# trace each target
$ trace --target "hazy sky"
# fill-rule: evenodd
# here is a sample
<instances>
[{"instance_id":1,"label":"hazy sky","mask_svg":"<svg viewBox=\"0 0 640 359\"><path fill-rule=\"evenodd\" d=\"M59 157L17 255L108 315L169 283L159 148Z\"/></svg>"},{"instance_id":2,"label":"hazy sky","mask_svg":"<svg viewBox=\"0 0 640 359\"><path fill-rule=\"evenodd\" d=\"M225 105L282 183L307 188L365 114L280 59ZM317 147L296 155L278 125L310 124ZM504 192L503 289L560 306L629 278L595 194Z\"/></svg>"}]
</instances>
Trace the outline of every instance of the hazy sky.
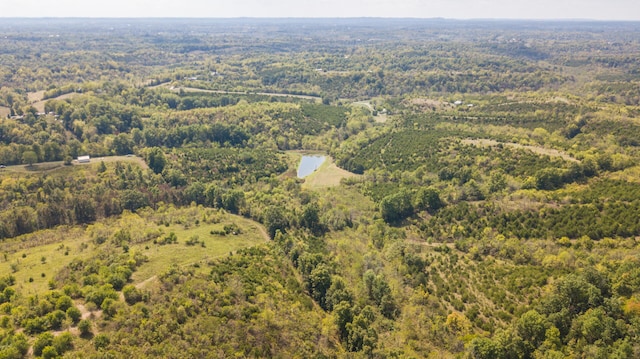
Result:
<instances>
[{"instance_id":1,"label":"hazy sky","mask_svg":"<svg viewBox=\"0 0 640 359\"><path fill-rule=\"evenodd\" d=\"M407 17L430 18L434 17L463 18L569 19L574 18L608 20L640 20L640 0L366 0L211 0L54 0L0 0L0 17Z\"/></svg>"}]
</instances>

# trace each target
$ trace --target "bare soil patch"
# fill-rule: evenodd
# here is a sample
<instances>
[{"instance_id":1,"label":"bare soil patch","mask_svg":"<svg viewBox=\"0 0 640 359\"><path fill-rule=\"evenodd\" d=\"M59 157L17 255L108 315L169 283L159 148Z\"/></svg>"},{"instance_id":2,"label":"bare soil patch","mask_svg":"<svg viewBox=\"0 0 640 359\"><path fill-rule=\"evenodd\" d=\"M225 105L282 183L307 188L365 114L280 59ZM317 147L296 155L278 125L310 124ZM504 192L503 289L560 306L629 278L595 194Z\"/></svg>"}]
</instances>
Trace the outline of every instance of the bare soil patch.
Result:
<instances>
[{"instance_id":1,"label":"bare soil patch","mask_svg":"<svg viewBox=\"0 0 640 359\"><path fill-rule=\"evenodd\" d=\"M427 98L415 98L407 101L409 105L416 107L423 110L436 110L441 109L445 107L451 107L451 105L445 102L433 99Z\"/></svg>"},{"instance_id":2,"label":"bare soil patch","mask_svg":"<svg viewBox=\"0 0 640 359\"><path fill-rule=\"evenodd\" d=\"M81 319L90 319L92 315L95 317L100 317L102 314L102 310L90 311L85 307L84 303L79 301L75 301L75 306L80 310L81 314Z\"/></svg>"},{"instance_id":3,"label":"bare soil patch","mask_svg":"<svg viewBox=\"0 0 640 359\"><path fill-rule=\"evenodd\" d=\"M129 156L111 156L105 157L91 158L91 163L77 163L77 161L73 161L73 165L85 165L93 163L108 162L128 161L136 163L144 169L148 169L149 168L147 164L142 157L131 155Z\"/></svg>"}]
</instances>

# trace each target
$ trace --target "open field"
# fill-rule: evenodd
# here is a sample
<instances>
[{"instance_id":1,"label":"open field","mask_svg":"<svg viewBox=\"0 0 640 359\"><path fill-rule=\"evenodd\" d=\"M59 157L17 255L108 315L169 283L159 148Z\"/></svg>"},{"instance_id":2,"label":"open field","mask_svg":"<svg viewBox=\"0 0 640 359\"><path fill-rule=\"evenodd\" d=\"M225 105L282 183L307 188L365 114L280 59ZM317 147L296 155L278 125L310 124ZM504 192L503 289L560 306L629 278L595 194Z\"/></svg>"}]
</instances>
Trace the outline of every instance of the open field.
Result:
<instances>
[{"instance_id":1,"label":"open field","mask_svg":"<svg viewBox=\"0 0 640 359\"><path fill-rule=\"evenodd\" d=\"M62 269L75 258L84 259L91 256L91 249L87 247L87 238L83 236L84 232L81 228L70 229L66 227L60 227L56 229L38 232L2 242L0 246L0 274L12 274L16 279L17 287L25 294L37 294L48 290L48 282ZM35 245L39 242L47 243L42 245Z\"/></svg>"},{"instance_id":2,"label":"open field","mask_svg":"<svg viewBox=\"0 0 640 359\"><path fill-rule=\"evenodd\" d=\"M35 109L39 112L45 112L45 105L47 101L52 100L63 100L75 97L79 95L79 94L74 92L74 93L65 94L54 98L43 100L41 99L36 101L32 104Z\"/></svg>"},{"instance_id":3,"label":"open field","mask_svg":"<svg viewBox=\"0 0 640 359\"><path fill-rule=\"evenodd\" d=\"M0 106L0 118L5 118L10 115L11 111L10 112L10 108L2 106Z\"/></svg>"},{"instance_id":4,"label":"open field","mask_svg":"<svg viewBox=\"0 0 640 359\"><path fill-rule=\"evenodd\" d=\"M88 165L86 164L105 162L105 163L123 161L133 162L137 164L143 168L147 170L148 166L145 161L140 157L131 155L129 156L112 156L92 158L90 163L77 163L77 161L74 161L73 165Z\"/></svg>"},{"instance_id":5,"label":"open field","mask_svg":"<svg viewBox=\"0 0 640 359\"><path fill-rule=\"evenodd\" d=\"M305 182L302 187L316 189L339 186L343 178L357 177L358 175L355 174L340 168L336 165L331 157L327 156L325 162L313 173L305 178Z\"/></svg>"},{"instance_id":6,"label":"open field","mask_svg":"<svg viewBox=\"0 0 640 359\"><path fill-rule=\"evenodd\" d=\"M370 101L356 101L358 102L353 102L352 105L367 108L373 115L374 109L375 108L371 105ZM387 121L388 117L386 113L383 114L379 113L377 115L373 116L375 121L378 123L384 123Z\"/></svg>"},{"instance_id":7,"label":"open field","mask_svg":"<svg viewBox=\"0 0 640 359\"><path fill-rule=\"evenodd\" d=\"M47 172L69 168L69 166L65 166L63 161L56 161L54 162L49 162L37 163L30 166L28 165L20 165L8 166L4 169L0 169L0 173L5 172L28 173ZM110 156L104 157L92 158L90 162L86 163L79 163L75 159L70 166L85 166L95 164L99 164L101 161L106 163L122 161L127 162L132 162L137 164L146 170L148 166L142 158L135 156Z\"/></svg>"},{"instance_id":8,"label":"open field","mask_svg":"<svg viewBox=\"0 0 640 359\"><path fill-rule=\"evenodd\" d=\"M181 266L193 265L207 270L206 263L215 258L227 255L239 249L248 247L267 241L268 237L264 229L260 224L239 216L227 214L221 223L201 225L185 229L180 224L162 228L165 233L174 232L178 239L178 244L162 245L143 243L131 247L130 249L145 254L150 260L141 266L132 276L133 283L138 284L146 281L161 273L174 264ZM241 233L225 235L211 234L210 231L223 231L224 225L235 224L241 229ZM185 242L196 235L204 245L199 244L188 246Z\"/></svg>"},{"instance_id":9,"label":"open field","mask_svg":"<svg viewBox=\"0 0 640 359\"><path fill-rule=\"evenodd\" d=\"M170 87L171 91L178 92L182 91L187 92L196 92L209 93L222 94L245 95L250 95L250 94L263 96L286 97L296 98L308 100L313 100L317 102L321 102L323 100L317 96L301 95L282 93L255 92L242 92L234 91L214 90L210 90L188 87ZM160 85L152 86L152 88L157 87L167 87L169 84L162 84Z\"/></svg>"},{"instance_id":10,"label":"open field","mask_svg":"<svg viewBox=\"0 0 640 359\"><path fill-rule=\"evenodd\" d=\"M159 228L165 236L172 232L178 237L177 243L164 245L154 244L151 240L131 245L128 251L141 253L148 257L148 262L144 263L132 276L132 284L139 284L165 271L173 264L180 266L193 265L206 269L206 264L209 260L229 254L241 249L265 242L268 238L267 233L261 225L244 217L222 213L220 222L189 226L173 224L168 227L160 226L136 215L129 214L118 219L115 225L109 221L99 222L96 227L89 227L85 230L81 227L60 227L23 236L0 243L0 273L11 274L16 278L17 287L25 294L37 294L45 292L49 287L48 283L61 270L75 259L85 260L94 257L103 246L110 245L109 241L101 245L95 245L91 235L105 223L110 227L118 227L122 225L134 227L137 232L133 236L139 235L154 228ZM211 231L223 231L225 225L233 224L240 228L240 233L227 235L211 234ZM203 244L187 245L186 241L196 235ZM181 215L179 210L175 215Z\"/></svg>"},{"instance_id":11,"label":"open field","mask_svg":"<svg viewBox=\"0 0 640 359\"><path fill-rule=\"evenodd\" d=\"M40 101L44 98L45 91L43 90L35 92L30 92L27 94L29 102L34 103Z\"/></svg>"},{"instance_id":12,"label":"open field","mask_svg":"<svg viewBox=\"0 0 640 359\"><path fill-rule=\"evenodd\" d=\"M578 162L578 160L572 157L568 154L557 150L538 146L523 145L515 143L498 142L498 141L487 139L477 139L473 140L469 139L464 139L461 143L487 147L496 146L500 144L511 147L515 148L524 149L528 150L537 154L544 155L552 157L559 157L567 161Z\"/></svg>"},{"instance_id":13,"label":"open field","mask_svg":"<svg viewBox=\"0 0 640 359\"><path fill-rule=\"evenodd\" d=\"M296 150L286 151L286 153L289 157L289 165L290 169L283 174L284 177L297 177L297 169L300 163L301 157L304 155L316 155L325 156L326 160L320 165L320 167L311 174L305 177L303 185L304 188L315 189L339 186L342 179L360 176L340 168L335 164L333 158L332 158L324 153L316 151Z\"/></svg>"}]
</instances>

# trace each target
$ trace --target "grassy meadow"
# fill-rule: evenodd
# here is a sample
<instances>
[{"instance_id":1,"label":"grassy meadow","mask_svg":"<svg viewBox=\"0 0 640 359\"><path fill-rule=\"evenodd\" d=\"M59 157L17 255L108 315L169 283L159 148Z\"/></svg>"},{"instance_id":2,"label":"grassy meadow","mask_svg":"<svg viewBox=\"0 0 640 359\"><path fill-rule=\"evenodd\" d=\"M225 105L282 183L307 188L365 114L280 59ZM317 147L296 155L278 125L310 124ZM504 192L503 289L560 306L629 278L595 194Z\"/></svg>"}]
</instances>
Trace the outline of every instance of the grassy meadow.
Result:
<instances>
[{"instance_id":1,"label":"grassy meadow","mask_svg":"<svg viewBox=\"0 0 640 359\"><path fill-rule=\"evenodd\" d=\"M185 209L168 208L162 211L161 218L168 221L157 225L158 213L150 210L139 213L126 212L117 218L106 219L84 227L74 227L62 226L54 229L41 231L0 242L0 273L12 274L16 278L17 288L27 295L42 294L48 290L50 280L54 279L56 274L76 259L86 260L94 257L108 246L112 245L111 240L116 232L124 230L129 232L135 243L117 250L143 254L149 259L132 274L131 283L137 285L155 276L175 264L181 267L189 266L206 270L209 261L247 247L265 242L268 237L263 227L259 224L243 217L213 210L194 207ZM177 243L167 244L159 244L155 237L162 237L174 233L177 239ZM201 218L201 214L208 218L208 223L200 222L193 218ZM226 225L234 229L232 233L224 234ZM187 240L197 238L198 242L190 245L186 244ZM96 243L106 239L103 243Z\"/></svg>"}]
</instances>

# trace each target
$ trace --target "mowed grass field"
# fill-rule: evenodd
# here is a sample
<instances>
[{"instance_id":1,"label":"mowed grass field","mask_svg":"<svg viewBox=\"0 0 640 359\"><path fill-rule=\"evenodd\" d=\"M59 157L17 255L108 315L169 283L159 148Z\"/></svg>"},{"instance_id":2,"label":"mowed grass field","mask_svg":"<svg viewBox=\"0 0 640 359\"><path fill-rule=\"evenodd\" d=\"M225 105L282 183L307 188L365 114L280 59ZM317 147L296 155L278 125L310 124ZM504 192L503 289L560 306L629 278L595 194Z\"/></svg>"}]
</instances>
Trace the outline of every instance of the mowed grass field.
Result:
<instances>
[{"instance_id":1,"label":"mowed grass field","mask_svg":"<svg viewBox=\"0 0 640 359\"><path fill-rule=\"evenodd\" d=\"M45 112L45 105L47 101L52 100L62 100L75 97L81 94L73 92L66 94L53 98L48 99L44 100L45 91L39 91L37 92L32 92L28 93L28 99L32 106L39 112Z\"/></svg>"},{"instance_id":2,"label":"mowed grass field","mask_svg":"<svg viewBox=\"0 0 640 359\"><path fill-rule=\"evenodd\" d=\"M338 186L343 178L357 177L358 175L355 174L340 168L336 165L331 157L327 156L326 159L318 169L305 178L303 188L318 189Z\"/></svg>"},{"instance_id":3,"label":"mowed grass field","mask_svg":"<svg viewBox=\"0 0 640 359\"><path fill-rule=\"evenodd\" d=\"M0 275L13 275L16 279L16 286L19 292L28 295L39 294L49 289L48 284L62 268L71 262L74 258L85 259L90 258L92 254L91 247L87 245L87 240L84 235L84 230L80 228L61 227L53 230L45 230L11 239L6 239L0 242Z\"/></svg>"},{"instance_id":4,"label":"mowed grass field","mask_svg":"<svg viewBox=\"0 0 640 359\"><path fill-rule=\"evenodd\" d=\"M64 165L63 161L35 163L30 166L28 165L16 165L8 166L5 168L0 169L0 174L5 172L24 173L41 173L59 170L61 171L66 170L74 170L74 166L92 166L95 168L102 162L108 163L115 162L132 162L147 170L148 166L143 158L133 155L127 156L110 156L93 158L87 163L79 163L75 159L70 166Z\"/></svg>"},{"instance_id":5,"label":"mowed grass field","mask_svg":"<svg viewBox=\"0 0 640 359\"><path fill-rule=\"evenodd\" d=\"M290 169L282 176L289 177L295 177L296 175L298 166L303 155L321 155L326 157L325 161L320 166L320 167L311 174L305 177L302 187L308 189L320 189L339 186L343 178L357 177L360 176L340 168L336 165L332 157L316 151L288 151L286 152L289 157L289 165Z\"/></svg>"},{"instance_id":6,"label":"mowed grass field","mask_svg":"<svg viewBox=\"0 0 640 359\"><path fill-rule=\"evenodd\" d=\"M202 272L208 272L208 261L227 255L240 249L264 243L268 240L267 233L260 224L243 217L221 212L217 215L219 222L185 226L181 224L159 225L152 220L153 212L149 210L146 214L140 215L126 212L118 218L111 218L86 227L59 227L55 229L41 231L0 242L0 275L11 275L15 276L18 291L25 295L33 295L45 292L49 289L49 281L75 259L90 260L110 245L110 237L104 244L96 244L93 238L98 228L107 228L112 232L122 228L127 228L135 239L146 232L155 230L162 233L161 237L173 232L177 238L177 243L163 245L155 243L151 240L129 245L128 253L143 253L149 259L132 275L131 283L136 285L154 278L174 264L180 266L192 266ZM178 216L197 211L216 211L211 209L188 208L190 209L170 209L168 214ZM223 231L224 226L234 224L240 229L240 233L224 235L210 233ZM194 236L198 236L199 241L205 243L188 246L185 242ZM124 248L108 249L124 252Z\"/></svg>"},{"instance_id":7,"label":"mowed grass field","mask_svg":"<svg viewBox=\"0 0 640 359\"><path fill-rule=\"evenodd\" d=\"M137 285L150 280L174 265L191 266L198 271L205 273L209 270L209 262L243 248L265 243L269 238L262 225L246 218L215 209L200 207L181 207L165 206L155 211L149 208L142 209L137 213L125 212L118 216L99 220L95 223L83 226L62 226L12 238L0 240L0 276L14 275L19 293L30 295L46 292L49 288L51 280L75 259L90 261L97 257L100 252L127 253L131 255L139 252L149 258L132 274L131 283ZM100 159L92 159L92 163L66 166L56 162L38 164L31 167L20 165L0 169L0 181L12 181L14 177L42 173L53 175L64 175L72 173L83 177L95 175L100 162L127 161L146 167L142 159L135 156L114 156ZM117 246L113 239L116 232L124 230L130 234L131 241ZM161 245L162 239L172 232L177 236L177 243ZM235 233L223 234L225 226L240 228ZM187 240L198 237L196 245L186 245Z\"/></svg>"},{"instance_id":8,"label":"mowed grass field","mask_svg":"<svg viewBox=\"0 0 640 359\"><path fill-rule=\"evenodd\" d=\"M179 225L173 225L163 228L164 234L175 233L179 243L163 245L147 243L132 246L131 249L148 256L149 261L140 266L132 276L133 284L139 284L151 279L165 271L174 264L181 267L188 266L194 267L196 271L207 272L207 263L213 259L228 255L240 249L264 243L268 240L267 232L260 224L240 216L226 214L224 219L221 223L200 225L186 229ZM235 224L240 228L241 233L227 235L211 234L211 232L223 231L224 225ZM197 236L200 242L205 244L186 245L187 241L194 236Z\"/></svg>"}]
</instances>

